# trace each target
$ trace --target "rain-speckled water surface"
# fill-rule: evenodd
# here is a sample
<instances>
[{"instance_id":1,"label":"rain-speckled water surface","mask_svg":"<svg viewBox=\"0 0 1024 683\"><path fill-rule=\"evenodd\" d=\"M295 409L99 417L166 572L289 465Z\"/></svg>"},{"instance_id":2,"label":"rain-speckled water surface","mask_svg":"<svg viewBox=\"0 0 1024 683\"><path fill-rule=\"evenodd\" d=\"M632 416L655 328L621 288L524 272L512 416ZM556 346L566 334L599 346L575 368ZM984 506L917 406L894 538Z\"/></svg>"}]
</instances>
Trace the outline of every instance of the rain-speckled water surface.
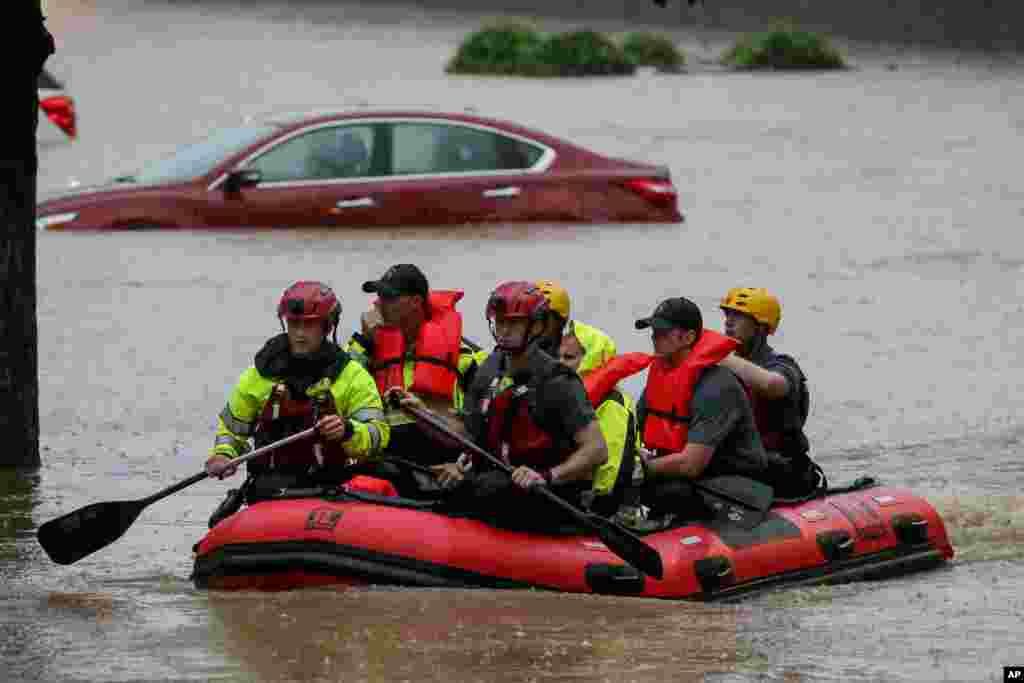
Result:
<instances>
[{"instance_id":1,"label":"rain-speckled water surface","mask_svg":"<svg viewBox=\"0 0 1024 683\"><path fill-rule=\"evenodd\" d=\"M81 681L190 680L357 680L862 681L1001 680L1003 665L1024 664L1020 641L1024 556L1022 365L1017 336L1024 320L1024 247L1017 233L1024 207L1016 165L1022 154L1023 66L1012 58L850 45L854 70L834 73L734 74L701 64L723 47L722 38L676 32L694 67L682 75L560 81L446 77L442 65L476 17L340 5L309 10L236 4L110 0L88 17L66 19L51 69L67 82L79 105L81 140L41 151L40 193L103 180L222 126L269 111L396 105L475 110L535 126L604 153L669 165L687 221L680 225L488 226L384 230L370 227L331 231L39 233L39 293L42 468L33 472L3 471L0 486L0 649L7 680ZM867 474L925 495L943 513L958 555L948 568L883 582L779 591L732 606L528 592L410 590L302 591L280 594L202 592L190 583L191 549L228 484L205 480L147 509L121 540L70 567L52 565L34 539L37 525L89 502L141 498L200 470L226 392L264 340L278 329L273 310L281 289L297 278L329 281L343 301L342 333L353 330L368 300L358 286L394 262L418 262L437 287L463 287L467 336L488 341L482 306L500 279L554 278L570 289L575 316L608 330L623 350L647 350L651 342L631 325L663 296L683 294L701 304L708 326L719 327L718 298L733 285L767 286L780 296L785 312L775 345L799 358L811 381L813 406L809 429L816 456L836 484Z\"/></svg>"}]
</instances>

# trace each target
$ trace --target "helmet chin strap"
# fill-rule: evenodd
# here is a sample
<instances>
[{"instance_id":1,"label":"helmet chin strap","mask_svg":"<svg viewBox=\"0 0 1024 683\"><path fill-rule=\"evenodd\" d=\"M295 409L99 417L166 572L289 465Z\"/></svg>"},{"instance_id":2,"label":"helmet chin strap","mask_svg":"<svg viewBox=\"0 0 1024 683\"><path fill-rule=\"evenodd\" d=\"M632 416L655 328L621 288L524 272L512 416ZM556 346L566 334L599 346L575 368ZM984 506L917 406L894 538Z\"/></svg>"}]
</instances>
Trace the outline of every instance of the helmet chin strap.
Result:
<instances>
[{"instance_id":1,"label":"helmet chin strap","mask_svg":"<svg viewBox=\"0 0 1024 683\"><path fill-rule=\"evenodd\" d=\"M540 349L553 356L557 356L563 337L563 331L559 330L553 334L546 333L544 329L540 334L535 337L535 341L529 343L536 343Z\"/></svg>"},{"instance_id":2,"label":"helmet chin strap","mask_svg":"<svg viewBox=\"0 0 1024 683\"><path fill-rule=\"evenodd\" d=\"M741 349L744 357L751 357L758 353L767 343L767 334L760 326L757 331L746 344L745 343Z\"/></svg>"}]
</instances>

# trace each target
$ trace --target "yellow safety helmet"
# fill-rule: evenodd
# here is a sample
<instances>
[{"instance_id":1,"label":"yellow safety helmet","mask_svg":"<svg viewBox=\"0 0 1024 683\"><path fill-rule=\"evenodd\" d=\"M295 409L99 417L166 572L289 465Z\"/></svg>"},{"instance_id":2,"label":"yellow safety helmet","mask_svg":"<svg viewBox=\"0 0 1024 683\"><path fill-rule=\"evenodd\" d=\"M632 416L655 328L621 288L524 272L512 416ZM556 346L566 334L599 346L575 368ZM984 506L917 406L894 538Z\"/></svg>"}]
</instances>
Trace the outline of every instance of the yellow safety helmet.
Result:
<instances>
[{"instance_id":1,"label":"yellow safety helmet","mask_svg":"<svg viewBox=\"0 0 1024 683\"><path fill-rule=\"evenodd\" d=\"M551 280L539 280L535 284L548 301L550 309L559 315L565 320L569 320L571 306L568 292L556 282Z\"/></svg>"},{"instance_id":2,"label":"yellow safety helmet","mask_svg":"<svg viewBox=\"0 0 1024 683\"><path fill-rule=\"evenodd\" d=\"M730 289L721 301L720 308L724 310L729 309L750 315L760 324L767 326L769 334L775 333L781 318L781 307L777 298L762 288L737 287Z\"/></svg>"}]
</instances>

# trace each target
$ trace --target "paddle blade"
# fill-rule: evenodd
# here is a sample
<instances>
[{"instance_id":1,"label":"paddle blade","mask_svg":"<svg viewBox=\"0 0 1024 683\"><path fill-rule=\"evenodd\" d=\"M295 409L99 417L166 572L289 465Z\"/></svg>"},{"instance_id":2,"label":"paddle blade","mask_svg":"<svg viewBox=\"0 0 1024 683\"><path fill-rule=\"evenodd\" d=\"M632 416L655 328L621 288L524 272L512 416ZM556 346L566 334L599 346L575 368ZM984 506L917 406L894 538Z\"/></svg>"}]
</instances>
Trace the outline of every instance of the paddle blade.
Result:
<instances>
[{"instance_id":1,"label":"paddle blade","mask_svg":"<svg viewBox=\"0 0 1024 683\"><path fill-rule=\"evenodd\" d=\"M587 514L587 521L607 547L610 550L642 572L657 579L662 579L664 575L664 569L662 559L659 552L623 527L605 518L592 514Z\"/></svg>"},{"instance_id":2,"label":"paddle blade","mask_svg":"<svg viewBox=\"0 0 1024 683\"><path fill-rule=\"evenodd\" d=\"M122 501L91 504L41 525L37 533L38 541L53 562L64 565L71 564L112 543L123 535L139 515L144 506L139 501Z\"/></svg>"}]
</instances>

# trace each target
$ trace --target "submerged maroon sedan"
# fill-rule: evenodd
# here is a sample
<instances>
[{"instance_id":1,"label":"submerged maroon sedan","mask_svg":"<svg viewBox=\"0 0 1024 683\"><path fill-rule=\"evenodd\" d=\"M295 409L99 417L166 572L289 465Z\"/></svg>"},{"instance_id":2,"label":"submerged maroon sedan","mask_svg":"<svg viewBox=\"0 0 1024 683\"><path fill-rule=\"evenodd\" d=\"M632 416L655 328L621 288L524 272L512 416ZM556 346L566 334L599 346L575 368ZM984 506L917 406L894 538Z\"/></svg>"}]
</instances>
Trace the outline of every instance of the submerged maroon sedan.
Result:
<instances>
[{"instance_id":1,"label":"submerged maroon sedan","mask_svg":"<svg viewBox=\"0 0 1024 683\"><path fill-rule=\"evenodd\" d=\"M682 220L668 168L604 157L548 135L502 121L461 114L390 111L361 111L269 121L221 131L133 174L100 186L45 200L37 206L37 227L51 229L385 226L537 221L586 222L677 222Z\"/></svg>"}]
</instances>

